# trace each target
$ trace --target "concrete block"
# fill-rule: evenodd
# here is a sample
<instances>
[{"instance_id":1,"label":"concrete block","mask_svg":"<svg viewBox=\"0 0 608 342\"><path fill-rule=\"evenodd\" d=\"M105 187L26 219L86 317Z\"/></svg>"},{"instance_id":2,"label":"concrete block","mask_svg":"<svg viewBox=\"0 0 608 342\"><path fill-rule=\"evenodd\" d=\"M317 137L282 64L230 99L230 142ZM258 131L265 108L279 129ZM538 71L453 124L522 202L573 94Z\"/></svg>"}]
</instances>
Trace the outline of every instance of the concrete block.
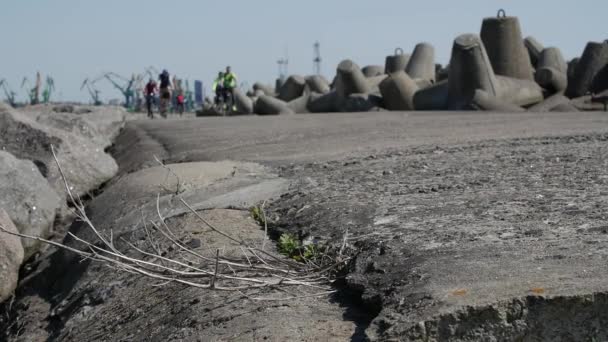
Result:
<instances>
[{"instance_id":1,"label":"concrete block","mask_svg":"<svg viewBox=\"0 0 608 342\"><path fill-rule=\"evenodd\" d=\"M448 94L449 90L448 85L448 80L444 80L436 83L429 87L420 90L415 93L413 100L414 106L416 110L425 110L429 111L436 110L446 110L448 106Z\"/></svg>"},{"instance_id":2,"label":"concrete block","mask_svg":"<svg viewBox=\"0 0 608 342\"><path fill-rule=\"evenodd\" d=\"M362 68L363 75L364 74L367 78L379 76L384 74L385 67L380 65L368 65Z\"/></svg>"},{"instance_id":3,"label":"concrete block","mask_svg":"<svg viewBox=\"0 0 608 342\"><path fill-rule=\"evenodd\" d=\"M568 81L567 74L556 69L556 68L551 67L538 68L535 74L535 79L538 84L552 93L563 93L567 88Z\"/></svg>"},{"instance_id":4,"label":"concrete block","mask_svg":"<svg viewBox=\"0 0 608 342\"><path fill-rule=\"evenodd\" d=\"M567 73L568 67L566 62L562 54L560 49L555 47L550 47L543 49L539 57L537 65L538 68L550 67L555 69L565 74Z\"/></svg>"},{"instance_id":5,"label":"concrete block","mask_svg":"<svg viewBox=\"0 0 608 342\"><path fill-rule=\"evenodd\" d=\"M328 81L323 76L317 75L314 75L306 77L306 84L311 92L317 92L315 93L325 94L331 91L330 86Z\"/></svg>"},{"instance_id":6,"label":"concrete block","mask_svg":"<svg viewBox=\"0 0 608 342\"><path fill-rule=\"evenodd\" d=\"M279 99L267 95L263 95L258 98L255 104L254 112L257 114L264 115L289 114L294 114L293 110L290 109L285 102Z\"/></svg>"},{"instance_id":7,"label":"concrete block","mask_svg":"<svg viewBox=\"0 0 608 342\"><path fill-rule=\"evenodd\" d=\"M492 97L496 97L503 102L519 106L528 106L543 100L542 89L533 81L495 75L482 41L477 35L465 34L456 38L453 48L448 81L448 108L456 111L467 107L471 102L475 95L476 90L482 90Z\"/></svg>"},{"instance_id":8,"label":"concrete block","mask_svg":"<svg viewBox=\"0 0 608 342\"><path fill-rule=\"evenodd\" d=\"M410 55L404 54L403 49L397 47L393 55L386 56L385 63L384 73L388 74L399 71L405 71L406 68L410 59Z\"/></svg>"},{"instance_id":9,"label":"concrete block","mask_svg":"<svg viewBox=\"0 0 608 342\"><path fill-rule=\"evenodd\" d=\"M502 9L495 18L485 18L483 21L480 35L488 55L495 74L519 79L534 80L533 75L533 70L530 57L524 43L518 18L516 17L507 17Z\"/></svg>"},{"instance_id":10,"label":"concrete block","mask_svg":"<svg viewBox=\"0 0 608 342\"><path fill-rule=\"evenodd\" d=\"M252 99L245 95L239 88L235 88L233 91L234 97L234 102L237 109L237 112L241 114L252 114L254 108Z\"/></svg>"},{"instance_id":11,"label":"concrete block","mask_svg":"<svg viewBox=\"0 0 608 342\"><path fill-rule=\"evenodd\" d=\"M273 96L275 95L275 91L274 91L273 87L268 85L256 82L253 85L254 92L258 93L258 91L261 91L264 95Z\"/></svg>"},{"instance_id":12,"label":"concrete block","mask_svg":"<svg viewBox=\"0 0 608 342\"><path fill-rule=\"evenodd\" d=\"M336 91L332 91L325 94L311 93L308 101L307 108L309 112L314 113L324 113L333 112L337 111L337 103L339 100L339 96Z\"/></svg>"},{"instance_id":13,"label":"concrete block","mask_svg":"<svg viewBox=\"0 0 608 342\"><path fill-rule=\"evenodd\" d=\"M380 91L379 86L381 82L385 80L388 76L387 74L383 74L378 76L367 78L368 88L368 89L367 93L380 93Z\"/></svg>"},{"instance_id":14,"label":"concrete block","mask_svg":"<svg viewBox=\"0 0 608 342\"><path fill-rule=\"evenodd\" d=\"M306 84L306 80L304 77L297 75L292 75L287 78L285 82L280 89L278 98L286 102L293 100L299 97L303 94L304 88Z\"/></svg>"},{"instance_id":15,"label":"concrete block","mask_svg":"<svg viewBox=\"0 0 608 342\"><path fill-rule=\"evenodd\" d=\"M566 95L571 98L581 97L591 90L592 84L597 74L608 62L608 41L606 41L601 43L593 42L588 43L575 69L573 77L569 83L567 88Z\"/></svg>"},{"instance_id":16,"label":"concrete block","mask_svg":"<svg viewBox=\"0 0 608 342\"><path fill-rule=\"evenodd\" d=\"M524 45L527 49L530 60L533 67L536 68L540 55L544 48L544 46L537 40L533 37L529 36L524 39Z\"/></svg>"},{"instance_id":17,"label":"concrete block","mask_svg":"<svg viewBox=\"0 0 608 342\"><path fill-rule=\"evenodd\" d=\"M559 105L570 102L570 99L566 97L562 94L558 93L548 97L543 101L529 108L528 107L528 111L533 112L549 112L553 108Z\"/></svg>"},{"instance_id":18,"label":"concrete block","mask_svg":"<svg viewBox=\"0 0 608 342\"><path fill-rule=\"evenodd\" d=\"M501 76L497 76L498 86L498 92L497 97L503 101L519 106L526 107L539 103L544 100L543 92L539 85L533 81Z\"/></svg>"},{"instance_id":19,"label":"concrete block","mask_svg":"<svg viewBox=\"0 0 608 342\"><path fill-rule=\"evenodd\" d=\"M608 89L608 62L596 75L592 83L590 91L595 94L603 91L607 89Z\"/></svg>"},{"instance_id":20,"label":"concrete block","mask_svg":"<svg viewBox=\"0 0 608 342\"><path fill-rule=\"evenodd\" d=\"M571 104L569 103L563 103L556 106L551 109L551 112L579 112L580 110Z\"/></svg>"},{"instance_id":21,"label":"concrete block","mask_svg":"<svg viewBox=\"0 0 608 342\"><path fill-rule=\"evenodd\" d=\"M478 36L471 34L465 34L456 38L453 44L448 83L448 108L451 109L459 110L468 105L473 98L477 89L483 90L491 96L498 96L498 82L494 73L483 43Z\"/></svg>"},{"instance_id":22,"label":"concrete block","mask_svg":"<svg viewBox=\"0 0 608 342\"><path fill-rule=\"evenodd\" d=\"M526 110L521 107L504 101L500 99L495 96L490 95L486 92L480 89L476 90L473 98L470 104L471 108L475 110L489 111L500 112L523 112Z\"/></svg>"},{"instance_id":23,"label":"concrete block","mask_svg":"<svg viewBox=\"0 0 608 342\"><path fill-rule=\"evenodd\" d=\"M418 90L418 86L415 81L410 78L404 71L400 71L392 73L380 83L379 87L383 100L385 109L394 110L410 111L415 109L413 99L415 94Z\"/></svg>"},{"instance_id":24,"label":"concrete block","mask_svg":"<svg viewBox=\"0 0 608 342\"><path fill-rule=\"evenodd\" d=\"M558 92L562 92L566 90L568 81L567 73L568 67L560 50L554 47L544 48L540 55L537 64L537 70L535 74L535 80L539 85L553 93Z\"/></svg>"},{"instance_id":25,"label":"concrete block","mask_svg":"<svg viewBox=\"0 0 608 342\"><path fill-rule=\"evenodd\" d=\"M309 112L308 107L308 103L310 98L310 94L305 94L287 103L287 106L295 113L307 113Z\"/></svg>"},{"instance_id":26,"label":"concrete block","mask_svg":"<svg viewBox=\"0 0 608 342\"><path fill-rule=\"evenodd\" d=\"M576 57L578 58L574 58L568 62L568 67L567 71L568 83L574 82L573 81L576 71L576 66L577 68L579 61L580 63L580 58Z\"/></svg>"},{"instance_id":27,"label":"concrete block","mask_svg":"<svg viewBox=\"0 0 608 342\"><path fill-rule=\"evenodd\" d=\"M413 79L423 79L428 80L434 83L436 78L435 71L435 49L430 43L420 43L417 44L407 65L406 70L407 74Z\"/></svg>"},{"instance_id":28,"label":"concrete block","mask_svg":"<svg viewBox=\"0 0 608 342\"><path fill-rule=\"evenodd\" d=\"M351 94L356 93L369 93L369 86L366 78L357 64L350 60L344 60L338 65L337 70L336 89L339 95L343 97L346 97Z\"/></svg>"},{"instance_id":29,"label":"concrete block","mask_svg":"<svg viewBox=\"0 0 608 342\"><path fill-rule=\"evenodd\" d=\"M371 94L360 94L354 93L344 98L340 98L338 105L338 111L350 113L351 112L363 112L378 111L382 110L382 98L378 96Z\"/></svg>"}]
</instances>

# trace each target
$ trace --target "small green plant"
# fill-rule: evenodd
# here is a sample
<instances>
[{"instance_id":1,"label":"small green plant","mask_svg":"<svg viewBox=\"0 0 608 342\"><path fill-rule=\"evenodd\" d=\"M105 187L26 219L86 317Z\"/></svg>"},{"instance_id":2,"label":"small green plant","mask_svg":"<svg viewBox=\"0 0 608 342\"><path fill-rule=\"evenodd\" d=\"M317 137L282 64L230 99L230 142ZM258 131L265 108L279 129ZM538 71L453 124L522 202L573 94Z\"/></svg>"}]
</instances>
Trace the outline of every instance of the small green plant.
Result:
<instances>
[{"instance_id":1,"label":"small green plant","mask_svg":"<svg viewBox=\"0 0 608 342\"><path fill-rule=\"evenodd\" d=\"M316 246L318 245L310 244L306 246L305 246L303 255L304 259L309 260L311 260L316 259L319 254L319 248Z\"/></svg>"},{"instance_id":2,"label":"small green plant","mask_svg":"<svg viewBox=\"0 0 608 342\"><path fill-rule=\"evenodd\" d=\"M301 245L298 239L292 234L285 233L280 236L279 241L278 248L280 253L289 257L293 258L298 255Z\"/></svg>"},{"instance_id":3,"label":"small green plant","mask_svg":"<svg viewBox=\"0 0 608 342\"><path fill-rule=\"evenodd\" d=\"M250 212L252 216L252 217L259 225L263 227L266 225L266 221L265 216L263 209L259 206L254 206L250 208Z\"/></svg>"},{"instance_id":4,"label":"small green plant","mask_svg":"<svg viewBox=\"0 0 608 342\"><path fill-rule=\"evenodd\" d=\"M317 258L321 255L321 251L319 247L315 244L311 244L303 246L299 240L293 234L285 233L280 236L278 245L278 249L280 253L294 260L301 262L309 261L313 260Z\"/></svg>"}]
</instances>

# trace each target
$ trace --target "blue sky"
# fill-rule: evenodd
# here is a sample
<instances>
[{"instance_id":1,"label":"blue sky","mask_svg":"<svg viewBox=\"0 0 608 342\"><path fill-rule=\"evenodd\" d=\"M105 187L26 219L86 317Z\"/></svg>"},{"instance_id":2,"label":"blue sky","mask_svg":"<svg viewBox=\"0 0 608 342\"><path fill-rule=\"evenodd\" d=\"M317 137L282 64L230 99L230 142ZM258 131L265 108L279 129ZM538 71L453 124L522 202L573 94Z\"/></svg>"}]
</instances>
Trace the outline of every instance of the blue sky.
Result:
<instances>
[{"instance_id":1,"label":"blue sky","mask_svg":"<svg viewBox=\"0 0 608 342\"><path fill-rule=\"evenodd\" d=\"M410 52L418 41L428 41L436 47L438 63L448 63L453 39L461 33L478 33L483 17L494 16L499 8L504 8L508 15L519 16L524 35L532 35L547 46L559 46L567 58L580 55L587 41L601 41L608 38L608 0L585 0L564 2L541 0L513 0L413 1L399 0L373 1L311 0L304 1L272 0L237 0L229 1L181 0L0 0L3 5L0 14L0 30L3 34L4 44L0 57L0 79L5 78L23 101L26 93L18 88L24 76L33 79L37 70L53 76L58 90L55 100L88 100L88 95L79 89L83 80L110 71L125 75L142 72L148 66L165 68L183 78L200 79L209 84L217 71L230 64L241 80L251 84L255 81L273 82L278 73L276 61L288 48L290 73L307 74L312 72L313 42L320 41L324 74L331 78L340 59L351 58L362 66L368 64L383 64L385 56L398 47ZM103 81L99 85L103 99L120 98L120 94Z\"/></svg>"}]
</instances>

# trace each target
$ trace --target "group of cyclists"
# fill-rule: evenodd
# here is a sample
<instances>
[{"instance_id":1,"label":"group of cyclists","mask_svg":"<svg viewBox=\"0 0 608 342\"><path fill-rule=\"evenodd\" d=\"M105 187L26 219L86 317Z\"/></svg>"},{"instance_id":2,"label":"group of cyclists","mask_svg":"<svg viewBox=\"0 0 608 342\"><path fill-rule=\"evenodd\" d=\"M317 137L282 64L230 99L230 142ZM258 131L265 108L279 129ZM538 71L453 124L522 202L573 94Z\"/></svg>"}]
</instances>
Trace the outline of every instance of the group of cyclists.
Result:
<instances>
[{"instance_id":1,"label":"group of cyclists","mask_svg":"<svg viewBox=\"0 0 608 342\"><path fill-rule=\"evenodd\" d=\"M163 70L159 77L159 83L157 84L153 78L150 78L148 83L144 86L144 94L146 101L147 112L149 118L153 118L153 107L156 101L156 95L158 94L159 101L158 106L160 115L165 119L172 100L172 86L169 72L167 70ZM175 109L179 114L183 114L185 107L185 96L180 87L174 99L175 101Z\"/></svg>"},{"instance_id":2,"label":"group of cyclists","mask_svg":"<svg viewBox=\"0 0 608 342\"><path fill-rule=\"evenodd\" d=\"M172 86L168 70L163 70L158 79L158 83L151 77L144 88L144 95L146 100L147 114L149 118L153 118L153 107L156 101L157 93L159 98L159 102L158 106L160 115L165 119L172 99ZM234 90L237 85L237 76L231 71L231 67L227 66L224 72L220 71L216 79L214 80L212 89L215 94L215 106L222 110L232 110L234 106ZM175 97L175 104L177 112L183 113L185 106L185 98L182 90L178 88L178 92Z\"/></svg>"},{"instance_id":3,"label":"group of cyclists","mask_svg":"<svg viewBox=\"0 0 608 342\"><path fill-rule=\"evenodd\" d=\"M237 78L235 74L231 71L231 67L227 65L225 72L220 71L216 79L214 80L212 88L215 94L214 102L216 106L223 110L234 109L234 90L237 85Z\"/></svg>"}]
</instances>

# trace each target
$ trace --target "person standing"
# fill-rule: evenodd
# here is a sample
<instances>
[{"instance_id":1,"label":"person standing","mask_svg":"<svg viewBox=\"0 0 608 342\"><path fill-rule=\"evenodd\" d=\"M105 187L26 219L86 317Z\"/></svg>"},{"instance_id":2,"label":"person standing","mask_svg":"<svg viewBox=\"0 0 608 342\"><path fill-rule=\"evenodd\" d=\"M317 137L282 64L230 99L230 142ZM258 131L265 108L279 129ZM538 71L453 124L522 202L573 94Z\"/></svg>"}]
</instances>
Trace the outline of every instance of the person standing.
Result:
<instances>
[{"instance_id":1,"label":"person standing","mask_svg":"<svg viewBox=\"0 0 608 342\"><path fill-rule=\"evenodd\" d=\"M170 76L167 70L163 70L159 76L160 86L160 105L159 111L162 117L167 118L167 109L169 104L171 100L171 85Z\"/></svg>"},{"instance_id":2,"label":"person standing","mask_svg":"<svg viewBox=\"0 0 608 342\"><path fill-rule=\"evenodd\" d=\"M154 103L157 90L157 85L155 81L151 78L150 77L149 81L144 88L144 95L146 102L148 117L153 119L153 105Z\"/></svg>"}]
</instances>

